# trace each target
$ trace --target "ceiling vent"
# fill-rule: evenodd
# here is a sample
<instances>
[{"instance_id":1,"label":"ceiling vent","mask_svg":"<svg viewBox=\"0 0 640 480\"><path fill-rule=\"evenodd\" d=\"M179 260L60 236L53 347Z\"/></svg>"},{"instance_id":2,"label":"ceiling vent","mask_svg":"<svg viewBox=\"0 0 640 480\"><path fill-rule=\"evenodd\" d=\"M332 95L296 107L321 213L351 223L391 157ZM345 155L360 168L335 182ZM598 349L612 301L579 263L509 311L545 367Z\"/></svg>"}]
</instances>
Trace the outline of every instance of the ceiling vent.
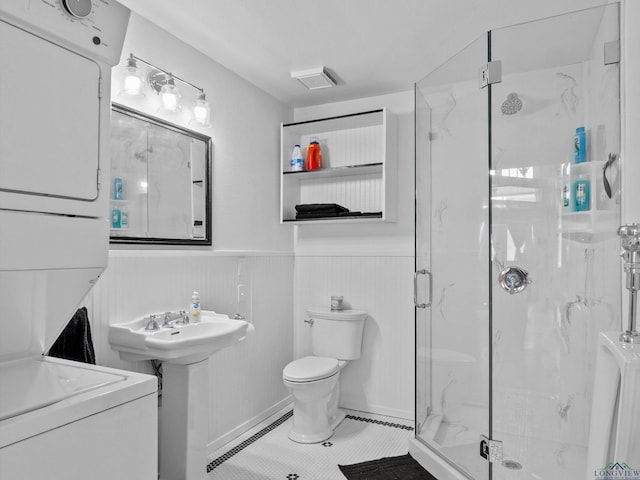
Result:
<instances>
[{"instance_id":1,"label":"ceiling vent","mask_svg":"<svg viewBox=\"0 0 640 480\"><path fill-rule=\"evenodd\" d=\"M334 87L337 83L326 70L323 66L291 72L291 77L297 80L310 90Z\"/></svg>"}]
</instances>

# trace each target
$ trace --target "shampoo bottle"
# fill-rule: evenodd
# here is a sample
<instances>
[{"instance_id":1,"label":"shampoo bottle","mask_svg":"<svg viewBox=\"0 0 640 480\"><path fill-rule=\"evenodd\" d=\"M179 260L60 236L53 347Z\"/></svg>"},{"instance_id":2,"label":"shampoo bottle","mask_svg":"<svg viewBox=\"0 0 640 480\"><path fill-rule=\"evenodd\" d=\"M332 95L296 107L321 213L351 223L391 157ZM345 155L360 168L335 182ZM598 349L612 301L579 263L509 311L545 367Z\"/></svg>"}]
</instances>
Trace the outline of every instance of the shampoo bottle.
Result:
<instances>
[{"instance_id":1,"label":"shampoo bottle","mask_svg":"<svg viewBox=\"0 0 640 480\"><path fill-rule=\"evenodd\" d=\"M574 185L574 211L586 211L590 210L590 181L584 178L581 178L576 181Z\"/></svg>"},{"instance_id":2,"label":"shampoo bottle","mask_svg":"<svg viewBox=\"0 0 640 480\"><path fill-rule=\"evenodd\" d=\"M199 292L195 291L192 293L189 316L190 323L196 323L201 321L201 310L200 305Z\"/></svg>"},{"instance_id":3,"label":"shampoo bottle","mask_svg":"<svg viewBox=\"0 0 640 480\"><path fill-rule=\"evenodd\" d=\"M574 141L574 163L581 163L586 162L587 158L587 145L586 132L584 127L578 127L575 134Z\"/></svg>"}]
</instances>

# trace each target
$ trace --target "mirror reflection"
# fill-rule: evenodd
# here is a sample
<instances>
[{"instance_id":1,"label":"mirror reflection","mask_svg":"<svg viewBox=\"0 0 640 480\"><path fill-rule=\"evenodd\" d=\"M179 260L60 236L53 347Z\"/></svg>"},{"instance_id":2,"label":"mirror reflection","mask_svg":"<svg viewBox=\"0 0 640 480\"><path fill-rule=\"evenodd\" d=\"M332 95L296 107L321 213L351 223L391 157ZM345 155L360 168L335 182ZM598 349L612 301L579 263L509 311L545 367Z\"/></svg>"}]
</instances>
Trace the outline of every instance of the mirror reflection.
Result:
<instances>
[{"instance_id":1,"label":"mirror reflection","mask_svg":"<svg viewBox=\"0 0 640 480\"><path fill-rule=\"evenodd\" d=\"M211 245L210 190L211 138L197 132L191 131L117 104L112 105L111 131L111 243L188 244Z\"/></svg>"}]
</instances>

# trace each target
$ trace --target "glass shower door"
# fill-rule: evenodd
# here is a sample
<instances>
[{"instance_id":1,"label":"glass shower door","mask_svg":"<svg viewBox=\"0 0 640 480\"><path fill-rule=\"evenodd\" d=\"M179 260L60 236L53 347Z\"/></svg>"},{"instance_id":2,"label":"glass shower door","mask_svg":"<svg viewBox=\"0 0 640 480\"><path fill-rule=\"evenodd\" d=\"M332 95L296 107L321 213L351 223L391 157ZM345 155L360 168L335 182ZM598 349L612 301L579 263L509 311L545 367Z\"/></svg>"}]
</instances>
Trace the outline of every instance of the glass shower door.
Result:
<instances>
[{"instance_id":1,"label":"glass shower door","mask_svg":"<svg viewBox=\"0 0 640 480\"><path fill-rule=\"evenodd\" d=\"M620 328L619 241L616 234L620 216L617 154L620 148L618 5L613 4L490 32L490 60L501 63L501 80L490 85L491 270L490 303L492 359L491 384L491 438L502 443L503 459L492 464L492 478L560 480L589 478L585 471L597 332Z\"/></svg>"},{"instance_id":2,"label":"glass shower door","mask_svg":"<svg viewBox=\"0 0 640 480\"><path fill-rule=\"evenodd\" d=\"M478 455L480 435L489 432L489 326L488 322L489 230L488 90L478 88L478 67L487 62L488 39L484 35L444 65L416 84L415 98L416 156L416 256L414 293L416 309L416 439L469 477L480 480L489 478L489 464Z\"/></svg>"}]
</instances>

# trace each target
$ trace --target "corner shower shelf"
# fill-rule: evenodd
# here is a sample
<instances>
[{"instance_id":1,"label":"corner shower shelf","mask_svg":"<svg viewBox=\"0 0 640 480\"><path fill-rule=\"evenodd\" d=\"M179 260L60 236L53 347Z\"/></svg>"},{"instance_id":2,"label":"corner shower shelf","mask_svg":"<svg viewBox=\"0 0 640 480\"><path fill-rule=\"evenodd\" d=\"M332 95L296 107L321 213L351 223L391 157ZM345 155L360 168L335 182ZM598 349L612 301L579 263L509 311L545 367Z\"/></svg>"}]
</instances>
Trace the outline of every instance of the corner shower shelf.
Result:
<instances>
[{"instance_id":1,"label":"corner shower shelf","mask_svg":"<svg viewBox=\"0 0 640 480\"><path fill-rule=\"evenodd\" d=\"M397 124L395 117L385 109L364 112L281 125L281 198L280 221L284 224L335 224L395 221ZM290 156L294 145L301 144L303 152L312 138L317 138L321 146L324 168L311 171L289 171ZM334 217L327 217L308 219L296 219L295 205L313 203L334 203L363 214Z\"/></svg>"},{"instance_id":2,"label":"corner shower shelf","mask_svg":"<svg viewBox=\"0 0 640 480\"><path fill-rule=\"evenodd\" d=\"M563 164L562 170L571 172L564 177L573 189L573 182L579 178L589 179L590 185L590 210L584 211L562 211L560 218L560 231L563 237L585 243L593 243L616 237L620 222L619 215L619 209L613 200L607 197L601 180L603 167L605 162L599 161L592 161L579 164Z\"/></svg>"}]
</instances>

